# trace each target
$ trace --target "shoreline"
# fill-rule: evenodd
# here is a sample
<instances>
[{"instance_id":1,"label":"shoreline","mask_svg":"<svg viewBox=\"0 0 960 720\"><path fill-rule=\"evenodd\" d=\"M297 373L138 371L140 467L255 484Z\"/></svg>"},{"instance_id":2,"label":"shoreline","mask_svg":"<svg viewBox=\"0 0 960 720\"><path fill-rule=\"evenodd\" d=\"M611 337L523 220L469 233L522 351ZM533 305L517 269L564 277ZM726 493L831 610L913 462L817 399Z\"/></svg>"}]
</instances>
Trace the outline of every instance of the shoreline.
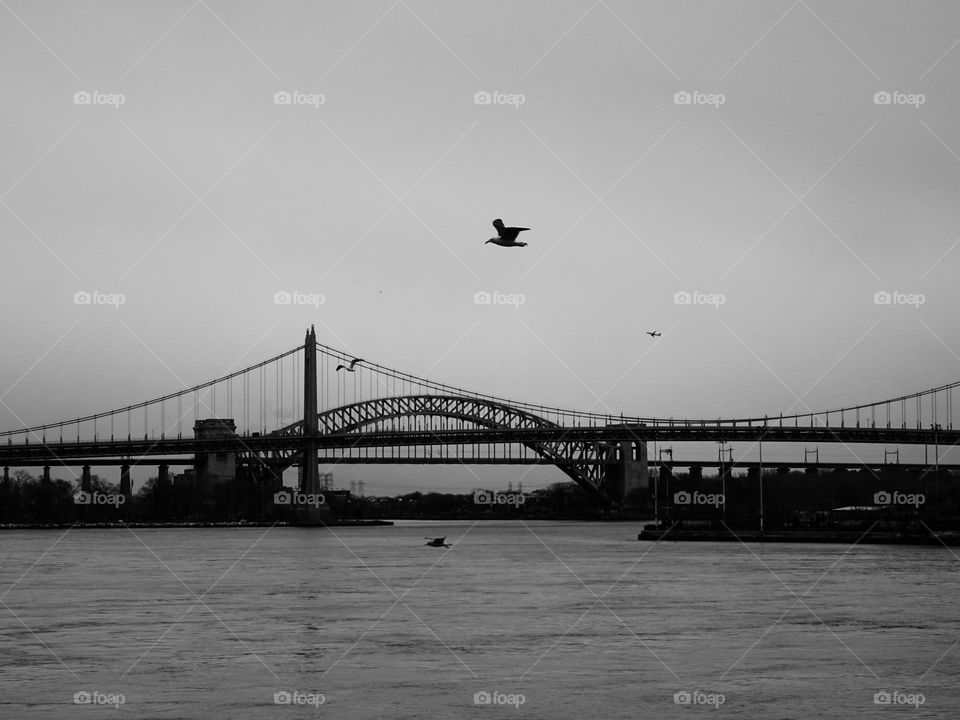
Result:
<instances>
[{"instance_id":1,"label":"shoreline","mask_svg":"<svg viewBox=\"0 0 960 720\"><path fill-rule=\"evenodd\" d=\"M644 529L637 536L637 541L684 542L736 542L793 543L873 544L927 546L960 546L960 533L916 535L905 535L883 531L879 532L859 531L781 531L761 532L757 530L746 531L724 530L650 530Z\"/></svg>"},{"instance_id":2,"label":"shoreline","mask_svg":"<svg viewBox=\"0 0 960 720\"><path fill-rule=\"evenodd\" d=\"M348 527L391 526L395 523L390 520L346 520L323 522L256 521L210 522L199 521L195 522L97 522L85 523L81 522L69 523L20 523L0 525L0 531L9 530L85 529L159 528L233 528L256 527Z\"/></svg>"}]
</instances>

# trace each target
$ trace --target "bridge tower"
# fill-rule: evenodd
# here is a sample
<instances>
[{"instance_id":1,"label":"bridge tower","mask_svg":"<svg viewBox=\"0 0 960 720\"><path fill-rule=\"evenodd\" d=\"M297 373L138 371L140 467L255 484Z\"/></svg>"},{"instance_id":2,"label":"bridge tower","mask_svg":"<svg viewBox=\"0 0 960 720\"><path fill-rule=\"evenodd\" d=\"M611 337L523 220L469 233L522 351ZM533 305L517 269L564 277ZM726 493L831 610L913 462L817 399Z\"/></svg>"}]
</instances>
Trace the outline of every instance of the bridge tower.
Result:
<instances>
[{"instance_id":1,"label":"bridge tower","mask_svg":"<svg viewBox=\"0 0 960 720\"><path fill-rule=\"evenodd\" d=\"M312 324L305 337L304 346L304 369L303 434L305 438L314 438L318 430L317 403L317 365L316 338L314 326ZM317 456L317 448L315 440L305 439L303 449L301 480L301 492L308 494L315 494L320 492L320 480Z\"/></svg>"}]
</instances>

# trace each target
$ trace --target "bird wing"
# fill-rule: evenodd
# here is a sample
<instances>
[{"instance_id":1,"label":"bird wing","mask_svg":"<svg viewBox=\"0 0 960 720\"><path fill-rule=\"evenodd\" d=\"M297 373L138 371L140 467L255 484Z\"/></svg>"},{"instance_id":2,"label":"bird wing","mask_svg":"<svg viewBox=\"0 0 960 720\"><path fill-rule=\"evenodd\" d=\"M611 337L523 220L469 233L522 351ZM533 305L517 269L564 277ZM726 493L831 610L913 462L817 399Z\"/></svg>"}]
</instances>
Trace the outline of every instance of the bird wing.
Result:
<instances>
[{"instance_id":1,"label":"bird wing","mask_svg":"<svg viewBox=\"0 0 960 720\"><path fill-rule=\"evenodd\" d=\"M529 228L522 228L518 227L516 228L509 228L518 232L527 231L531 229Z\"/></svg>"},{"instance_id":2,"label":"bird wing","mask_svg":"<svg viewBox=\"0 0 960 720\"><path fill-rule=\"evenodd\" d=\"M336 367L336 371L346 368L346 366L342 364L341 364Z\"/></svg>"},{"instance_id":3,"label":"bird wing","mask_svg":"<svg viewBox=\"0 0 960 720\"><path fill-rule=\"evenodd\" d=\"M361 358L357 358L357 359L352 360L350 368L353 369L353 368L356 364L364 361L365 360Z\"/></svg>"},{"instance_id":4,"label":"bird wing","mask_svg":"<svg viewBox=\"0 0 960 720\"><path fill-rule=\"evenodd\" d=\"M499 236L503 236L505 231L505 227L501 219L498 218L493 221L493 226L497 231Z\"/></svg>"}]
</instances>

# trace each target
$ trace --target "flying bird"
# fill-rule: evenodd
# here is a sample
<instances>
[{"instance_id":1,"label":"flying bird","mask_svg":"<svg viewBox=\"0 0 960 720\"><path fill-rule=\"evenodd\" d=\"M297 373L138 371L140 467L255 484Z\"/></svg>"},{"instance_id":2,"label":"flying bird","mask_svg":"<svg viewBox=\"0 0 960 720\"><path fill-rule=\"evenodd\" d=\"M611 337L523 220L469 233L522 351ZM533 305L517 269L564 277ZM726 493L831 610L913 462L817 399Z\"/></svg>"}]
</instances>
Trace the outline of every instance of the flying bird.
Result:
<instances>
[{"instance_id":1,"label":"flying bird","mask_svg":"<svg viewBox=\"0 0 960 720\"><path fill-rule=\"evenodd\" d=\"M432 538L426 538L429 542L425 543L426 546L437 547L451 547L451 545L445 543L445 535L444 537Z\"/></svg>"},{"instance_id":2,"label":"flying bird","mask_svg":"<svg viewBox=\"0 0 960 720\"><path fill-rule=\"evenodd\" d=\"M355 372L355 364L365 361L361 358L357 358L352 360L348 366L343 364L337 365L336 371L340 371L341 369L345 369L350 372Z\"/></svg>"},{"instance_id":3,"label":"flying bird","mask_svg":"<svg viewBox=\"0 0 960 720\"><path fill-rule=\"evenodd\" d=\"M656 337L660 337L663 333L656 331L647 331L646 334L647 334L654 338Z\"/></svg>"},{"instance_id":4,"label":"flying bird","mask_svg":"<svg viewBox=\"0 0 960 720\"><path fill-rule=\"evenodd\" d=\"M493 225L498 233L498 237L487 240L486 243L493 243L505 247L525 247L528 243L516 241L520 232L529 230L529 228L511 227L505 227L501 219L498 218L493 221Z\"/></svg>"}]
</instances>

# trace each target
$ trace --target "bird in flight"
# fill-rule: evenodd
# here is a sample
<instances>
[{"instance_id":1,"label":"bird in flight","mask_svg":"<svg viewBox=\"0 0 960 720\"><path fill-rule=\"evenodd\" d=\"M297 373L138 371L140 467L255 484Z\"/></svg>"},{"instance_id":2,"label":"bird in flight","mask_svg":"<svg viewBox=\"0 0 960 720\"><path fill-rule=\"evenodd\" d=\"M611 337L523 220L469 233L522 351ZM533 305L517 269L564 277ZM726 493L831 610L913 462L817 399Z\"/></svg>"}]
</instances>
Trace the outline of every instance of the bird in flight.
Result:
<instances>
[{"instance_id":1,"label":"bird in flight","mask_svg":"<svg viewBox=\"0 0 960 720\"><path fill-rule=\"evenodd\" d=\"M529 230L529 228L511 227L505 227L502 220L498 218L493 221L493 225L498 233L498 237L487 240L485 244L490 243L506 247L526 247L527 243L517 241L517 237L520 232Z\"/></svg>"},{"instance_id":2,"label":"bird in flight","mask_svg":"<svg viewBox=\"0 0 960 720\"><path fill-rule=\"evenodd\" d=\"M337 366L336 371L340 371L341 369L345 369L350 372L355 372L355 364L365 361L361 358L356 358L351 361L349 365L341 364Z\"/></svg>"},{"instance_id":3,"label":"bird in flight","mask_svg":"<svg viewBox=\"0 0 960 720\"><path fill-rule=\"evenodd\" d=\"M656 337L660 337L663 333L656 331L647 331L646 334L647 334L654 338Z\"/></svg>"}]
</instances>

